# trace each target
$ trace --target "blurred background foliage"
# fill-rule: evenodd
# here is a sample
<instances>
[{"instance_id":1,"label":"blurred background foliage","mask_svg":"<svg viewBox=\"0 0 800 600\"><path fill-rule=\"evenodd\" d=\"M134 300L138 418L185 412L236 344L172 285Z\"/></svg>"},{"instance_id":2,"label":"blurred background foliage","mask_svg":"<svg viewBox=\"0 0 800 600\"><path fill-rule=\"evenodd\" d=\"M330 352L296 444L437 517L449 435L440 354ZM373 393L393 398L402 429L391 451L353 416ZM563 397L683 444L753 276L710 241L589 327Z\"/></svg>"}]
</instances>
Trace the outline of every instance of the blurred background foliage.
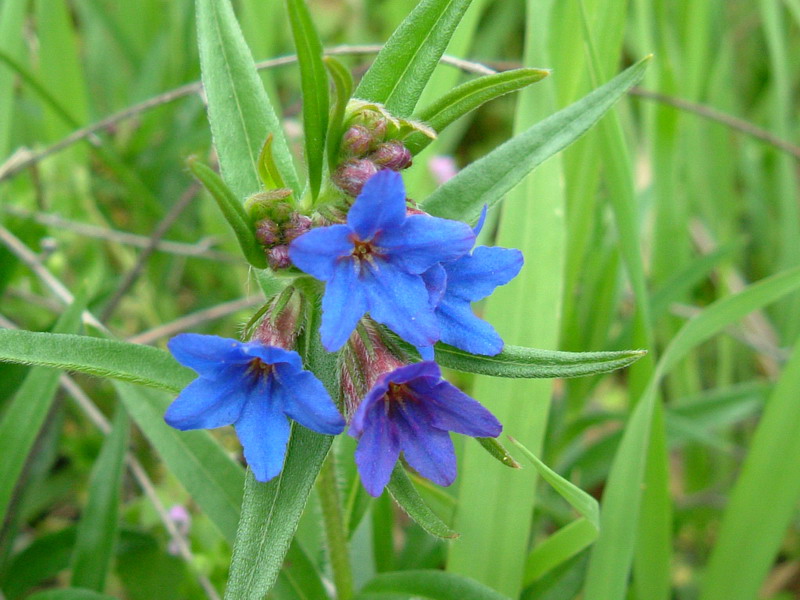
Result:
<instances>
[{"instance_id":1,"label":"blurred background foliage","mask_svg":"<svg viewBox=\"0 0 800 600\"><path fill-rule=\"evenodd\" d=\"M530 209L496 211L484 233L487 243L523 246L532 272L491 300L485 311L512 342L578 351L647 347L650 357L622 374L562 381L507 384L453 373L456 381L492 407L511 406L501 417L551 468L601 499L627 415L642 393L660 354L688 319L747 285L800 264L800 218L798 214L800 3L796 0L575 0L528 2L521 0L474 0L447 53L499 69L520 65L553 68L553 75L520 94L502 97L458 122L414 161L405 178L410 197L423 200L447 173L480 157L516 132L571 102L645 54L656 54L644 81L604 122L513 192L508 208L529 197ZM51 331L68 300L41 271L46 270L118 336L159 346L180 330L233 336L259 303L258 290L215 206L183 167L190 154L214 162L202 94L159 96L199 79L193 4L190 0L0 0L0 289L2 326ZM772 484L798 471L797 443L776 444L777 465L759 485L738 479L766 402L789 396L794 400L781 418L800 424L796 369L784 369L800 331L800 294L795 293L737 322L687 355L661 382L669 472L653 475L669 495L659 500L672 512L657 550L651 536L637 545L631 598L713 598L721 570L747 569L748 592L775 599L800 597L800 543L795 494L790 489L773 512ZM534 488L533 468L523 475L471 456L476 447L463 448L460 483L445 491L422 486L427 498L465 537L449 544L428 536L380 498L351 540L357 585L382 571L446 567L490 584L511 597L575 598L583 586L590 550L583 550L540 578L525 563L528 551L575 516L549 487ZM106 435L98 426L114 418L115 389L103 381L76 376L55 395L12 496L0 534L0 590L10 600L70 582L77 527ZM118 597L149 600L206 597L203 586L223 587L231 554L228 544L134 427L126 444L152 488L149 499L129 470L121 475L120 533L104 590ZM309 0L324 46L381 44L414 4L391 0ZM256 61L292 54L291 36L281 1L239 0L233 4ZM753 499L735 518L772 532L763 545L739 547L744 567L714 556L721 521L738 482ZM295 64L261 70L267 91L285 118L285 131L301 161L300 82ZM313 495L297 538L322 573L328 573ZM442 64L427 89L421 107L474 74ZM11 403L29 369L0 363L0 415ZM520 222L547 224L553 205L560 237L519 232ZM372 56L365 48L339 55L358 77ZM466 531L486 510L486 527L513 529L507 537ZM177 550L164 517L187 536L191 554ZM90 133L84 128L131 107L130 114ZM214 432L233 456L239 451L231 431ZM273 596L299 597L283 578ZM654 576L667 578L655 596L646 591ZM72 134L80 139L51 152L51 147ZM349 464L350 440L342 440L342 463ZM749 551L767 553L749 562ZM546 203L553 192L563 201Z\"/></svg>"}]
</instances>

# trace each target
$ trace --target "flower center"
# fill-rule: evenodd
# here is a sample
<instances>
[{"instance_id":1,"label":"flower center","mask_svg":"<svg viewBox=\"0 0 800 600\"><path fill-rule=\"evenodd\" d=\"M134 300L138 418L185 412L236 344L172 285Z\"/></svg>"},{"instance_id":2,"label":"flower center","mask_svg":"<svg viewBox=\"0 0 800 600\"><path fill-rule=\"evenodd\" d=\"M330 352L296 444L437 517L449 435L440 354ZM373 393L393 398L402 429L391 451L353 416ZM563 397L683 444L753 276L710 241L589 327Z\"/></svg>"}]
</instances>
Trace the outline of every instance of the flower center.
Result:
<instances>
[{"instance_id":1,"label":"flower center","mask_svg":"<svg viewBox=\"0 0 800 600\"><path fill-rule=\"evenodd\" d=\"M373 239L367 240L362 240L353 235L350 238L353 244L353 248L351 255L357 266L362 273L367 264L375 266L375 259L382 256L382 249L377 246L373 243Z\"/></svg>"},{"instance_id":2,"label":"flower center","mask_svg":"<svg viewBox=\"0 0 800 600\"><path fill-rule=\"evenodd\" d=\"M388 389L383 398L386 412L389 415L395 414L396 411L404 411L406 402L415 400L415 396L405 384L398 384L391 382L388 385Z\"/></svg>"},{"instance_id":3,"label":"flower center","mask_svg":"<svg viewBox=\"0 0 800 600\"><path fill-rule=\"evenodd\" d=\"M254 358L249 362L248 367L248 372L252 374L257 377L268 377L273 371L275 367L271 364L265 363L259 358Z\"/></svg>"}]
</instances>

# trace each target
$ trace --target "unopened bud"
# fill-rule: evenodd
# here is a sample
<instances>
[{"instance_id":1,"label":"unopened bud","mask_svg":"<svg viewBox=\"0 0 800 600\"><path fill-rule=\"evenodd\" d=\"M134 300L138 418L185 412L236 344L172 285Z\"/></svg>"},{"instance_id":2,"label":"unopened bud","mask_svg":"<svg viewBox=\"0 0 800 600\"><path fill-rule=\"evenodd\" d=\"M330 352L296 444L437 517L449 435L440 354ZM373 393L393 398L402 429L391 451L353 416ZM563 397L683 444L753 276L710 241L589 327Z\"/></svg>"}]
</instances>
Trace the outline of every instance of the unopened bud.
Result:
<instances>
[{"instance_id":1,"label":"unopened bud","mask_svg":"<svg viewBox=\"0 0 800 600\"><path fill-rule=\"evenodd\" d=\"M407 168L412 165L412 156L409 150L400 142L392 139L391 141L379 144L376 149L369 157L378 166L397 171Z\"/></svg>"},{"instance_id":2,"label":"unopened bud","mask_svg":"<svg viewBox=\"0 0 800 600\"><path fill-rule=\"evenodd\" d=\"M296 340L302 328L303 302L303 297L294 287L288 286L279 295L270 300L270 304L252 335L252 339L267 345L290 349L294 348Z\"/></svg>"},{"instance_id":3,"label":"unopened bud","mask_svg":"<svg viewBox=\"0 0 800 600\"><path fill-rule=\"evenodd\" d=\"M281 232L279 226L273 221L269 219L263 219L256 224L256 230L255 234L258 241L265 246L271 247L279 243L281 239Z\"/></svg>"},{"instance_id":4,"label":"unopened bud","mask_svg":"<svg viewBox=\"0 0 800 600\"><path fill-rule=\"evenodd\" d=\"M312 222L310 217L297 213L292 213L288 222L284 227L283 232L283 236L286 243L288 243L310 230Z\"/></svg>"},{"instance_id":5,"label":"unopened bud","mask_svg":"<svg viewBox=\"0 0 800 600\"><path fill-rule=\"evenodd\" d=\"M333 174L331 178L334 184L347 194L354 197L360 193L366 181L376 173L378 169L374 163L369 160L361 159L353 159L346 162L337 169Z\"/></svg>"},{"instance_id":6,"label":"unopened bud","mask_svg":"<svg viewBox=\"0 0 800 600\"><path fill-rule=\"evenodd\" d=\"M368 153L373 143L373 137L368 129L362 125L352 125L344 134L342 138L341 149L346 156L357 157L362 157Z\"/></svg>"},{"instance_id":7,"label":"unopened bud","mask_svg":"<svg viewBox=\"0 0 800 600\"><path fill-rule=\"evenodd\" d=\"M289 246L285 244L282 244L269 249L267 252L267 258L268 264L271 269L276 270L287 268L292 265L289 254Z\"/></svg>"},{"instance_id":8,"label":"unopened bud","mask_svg":"<svg viewBox=\"0 0 800 600\"><path fill-rule=\"evenodd\" d=\"M293 202L291 198L292 191L288 189L274 189L260 192L252 196L245 201L245 210L253 222L257 222L267 218L280 222L285 219L292 210Z\"/></svg>"}]
</instances>

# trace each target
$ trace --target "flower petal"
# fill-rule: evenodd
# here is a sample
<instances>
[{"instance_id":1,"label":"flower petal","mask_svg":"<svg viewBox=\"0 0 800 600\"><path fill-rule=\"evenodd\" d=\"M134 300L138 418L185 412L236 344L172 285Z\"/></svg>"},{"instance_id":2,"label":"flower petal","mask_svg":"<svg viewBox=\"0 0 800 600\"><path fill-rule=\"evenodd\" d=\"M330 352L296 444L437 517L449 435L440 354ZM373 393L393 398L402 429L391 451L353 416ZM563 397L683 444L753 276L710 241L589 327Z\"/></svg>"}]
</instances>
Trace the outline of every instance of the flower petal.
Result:
<instances>
[{"instance_id":1,"label":"flower petal","mask_svg":"<svg viewBox=\"0 0 800 600\"><path fill-rule=\"evenodd\" d=\"M428 303L428 293L420 276L403 272L390 263L382 262L377 268L371 271L371 279L364 287L368 296L368 308L370 315L374 320L387 326L412 345L422 347L431 345L439 339L439 330L435 316Z\"/></svg>"},{"instance_id":2,"label":"flower petal","mask_svg":"<svg viewBox=\"0 0 800 600\"><path fill-rule=\"evenodd\" d=\"M278 475L282 470L286 448L290 432L290 424L281 409L282 402L280 396L279 387L270 377L265 379L263 392L252 398L246 403L241 415L235 424L236 431L244 449L244 456L256 479L262 482L268 481Z\"/></svg>"},{"instance_id":3,"label":"flower petal","mask_svg":"<svg viewBox=\"0 0 800 600\"><path fill-rule=\"evenodd\" d=\"M272 365L281 364L286 364L290 365L294 372L302 370L302 359L296 351L283 349L279 347L266 345L259 342L250 342L245 344L243 350L248 356L261 359L266 364Z\"/></svg>"},{"instance_id":4,"label":"flower petal","mask_svg":"<svg viewBox=\"0 0 800 600\"><path fill-rule=\"evenodd\" d=\"M350 237L352 233L348 226L340 224L326 227L321 227L310 230L292 241L289 250L289 255L294 265L303 271L322 281L328 281L333 275L340 258L351 255L354 246Z\"/></svg>"},{"instance_id":5,"label":"flower petal","mask_svg":"<svg viewBox=\"0 0 800 600\"><path fill-rule=\"evenodd\" d=\"M292 370L285 365L276 366L276 381L282 387L283 405L284 413L305 427L319 433L330 435L336 435L342 432L345 422L324 386L314 374L305 370L298 372Z\"/></svg>"},{"instance_id":6,"label":"flower petal","mask_svg":"<svg viewBox=\"0 0 800 600\"><path fill-rule=\"evenodd\" d=\"M400 434L400 444L407 462L422 476L442 486L448 486L453 483L457 473L456 460L453 443L448 432L430 427L412 427L410 416L405 419L398 419L398 427Z\"/></svg>"},{"instance_id":7,"label":"flower petal","mask_svg":"<svg viewBox=\"0 0 800 600\"><path fill-rule=\"evenodd\" d=\"M227 375L218 381L201 377L196 379L185 388L167 409L164 417L167 424L182 431L194 429L210 429L232 424L239 418L252 386L241 368L228 366Z\"/></svg>"},{"instance_id":8,"label":"flower petal","mask_svg":"<svg viewBox=\"0 0 800 600\"><path fill-rule=\"evenodd\" d=\"M383 170L375 174L367 181L348 214L347 221L350 228L357 233L361 240L370 240L378 231L398 228L406 218L406 194L401 175L390 170Z\"/></svg>"},{"instance_id":9,"label":"flower petal","mask_svg":"<svg viewBox=\"0 0 800 600\"><path fill-rule=\"evenodd\" d=\"M345 343L360 319L367 310L367 301L365 288L359 278L352 260L344 259L337 265L334 275L327 284L322 302L323 313L320 333L323 346L330 352L337 351Z\"/></svg>"},{"instance_id":10,"label":"flower petal","mask_svg":"<svg viewBox=\"0 0 800 600\"><path fill-rule=\"evenodd\" d=\"M474 243L474 234L467 224L457 221L423 215L412 215L405 220L401 227L383 231L376 243L389 253L389 260L408 273L421 274L437 263L456 260L470 250Z\"/></svg>"},{"instance_id":11,"label":"flower petal","mask_svg":"<svg viewBox=\"0 0 800 600\"><path fill-rule=\"evenodd\" d=\"M495 288L512 280L519 272L523 264L523 257L520 250L495 247L479 246L473 253L445 266L447 272L448 284L446 295L451 295L471 301L476 301L491 295Z\"/></svg>"},{"instance_id":12,"label":"flower petal","mask_svg":"<svg viewBox=\"0 0 800 600\"><path fill-rule=\"evenodd\" d=\"M488 211L488 205L484 204L480 215L478 220L476 224L473 228L473 231L476 237L480 234L485 223Z\"/></svg>"},{"instance_id":13,"label":"flower petal","mask_svg":"<svg viewBox=\"0 0 800 600\"><path fill-rule=\"evenodd\" d=\"M384 411L378 410L373 410L368 412L363 433L360 438L355 453L355 461L362 481L367 492L374 497L379 497L389 480L400 453L400 447L398 434L395 424L386 417Z\"/></svg>"},{"instance_id":14,"label":"flower petal","mask_svg":"<svg viewBox=\"0 0 800 600\"><path fill-rule=\"evenodd\" d=\"M480 355L493 356L499 354L504 346L503 340L491 325L474 314L468 301L455 298L451 298L446 295L436 309L436 315L440 330L441 341L471 353Z\"/></svg>"},{"instance_id":15,"label":"flower petal","mask_svg":"<svg viewBox=\"0 0 800 600\"><path fill-rule=\"evenodd\" d=\"M476 437L497 437L502 431L502 426L495 416L478 402L445 380L441 380L435 387L431 393L424 382L419 388L416 381L410 384L411 389L425 397L425 405L430 417L430 424L438 429L450 431Z\"/></svg>"},{"instance_id":16,"label":"flower petal","mask_svg":"<svg viewBox=\"0 0 800 600\"><path fill-rule=\"evenodd\" d=\"M243 344L237 340L211 335L184 333L173 337L167 344L169 350L178 362L194 370L205 377L214 378L218 372L223 371L232 364L239 364L246 363L249 359L242 350Z\"/></svg>"},{"instance_id":17,"label":"flower petal","mask_svg":"<svg viewBox=\"0 0 800 600\"><path fill-rule=\"evenodd\" d=\"M433 308L438 305L445 293L447 285L447 275L446 271L442 265L437 263L421 275L429 296L429 303Z\"/></svg>"}]
</instances>

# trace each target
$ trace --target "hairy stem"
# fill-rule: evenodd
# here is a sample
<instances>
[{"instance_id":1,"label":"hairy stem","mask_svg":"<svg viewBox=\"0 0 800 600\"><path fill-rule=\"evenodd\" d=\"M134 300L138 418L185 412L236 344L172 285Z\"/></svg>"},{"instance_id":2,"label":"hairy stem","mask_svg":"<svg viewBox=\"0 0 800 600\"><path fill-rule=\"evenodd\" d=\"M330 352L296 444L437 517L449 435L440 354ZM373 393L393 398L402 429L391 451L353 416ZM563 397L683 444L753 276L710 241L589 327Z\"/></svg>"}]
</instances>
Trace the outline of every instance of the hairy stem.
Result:
<instances>
[{"instance_id":1,"label":"hairy stem","mask_svg":"<svg viewBox=\"0 0 800 600\"><path fill-rule=\"evenodd\" d=\"M317 488L320 500L329 556L338 600L349 600L352 596L353 583L349 552L341 504L336 478L335 455L332 451L328 456L320 472L317 482Z\"/></svg>"}]
</instances>

